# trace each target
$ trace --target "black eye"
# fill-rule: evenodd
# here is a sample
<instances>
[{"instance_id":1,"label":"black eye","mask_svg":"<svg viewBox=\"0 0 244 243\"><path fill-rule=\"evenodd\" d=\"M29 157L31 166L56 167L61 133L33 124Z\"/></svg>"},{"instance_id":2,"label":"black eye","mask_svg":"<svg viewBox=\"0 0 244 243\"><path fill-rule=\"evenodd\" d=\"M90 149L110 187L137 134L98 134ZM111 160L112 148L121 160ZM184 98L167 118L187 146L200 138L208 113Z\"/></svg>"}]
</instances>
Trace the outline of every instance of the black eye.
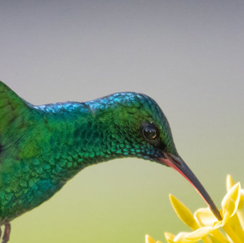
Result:
<instances>
[{"instance_id":1,"label":"black eye","mask_svg":"<svg viewBox=\"0 0 244 243\"><path fill-rule=\"evenodd\" d=\"M156 127L152 124L147 124L143 127L142 131L144 138L148 140L155 140L158 136L158 131Z\"/></svg>"}]
</instances>

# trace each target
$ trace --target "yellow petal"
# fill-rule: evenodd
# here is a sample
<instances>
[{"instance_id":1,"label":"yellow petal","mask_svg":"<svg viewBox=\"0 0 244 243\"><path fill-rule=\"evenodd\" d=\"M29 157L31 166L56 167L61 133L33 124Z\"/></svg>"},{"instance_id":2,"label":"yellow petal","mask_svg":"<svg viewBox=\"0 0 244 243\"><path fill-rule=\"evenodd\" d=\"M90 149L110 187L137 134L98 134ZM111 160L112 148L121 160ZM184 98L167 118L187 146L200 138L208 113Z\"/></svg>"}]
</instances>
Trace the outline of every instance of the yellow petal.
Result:
<instances>
[{"instance_id":1,"label":"yellow petal","mask_svg":"<svg viewBox=\"0 0 244 243\"><path fill-rule=\"evenodd\" d=\"M214 242L212 243L216 242L225 243L229 243L229 241L227 239L226 235L222 234L218 229L216 230L215 230L209 235L210 239Z\"/></svg>"},{"instance_id":2,"label":"yellow petal","mask_svg":"<svg viewBox=\"0 0 244 243\"><path fill-rule=\"evenodd\" d=\"M237 214L235 214L228 220L230 221L228 221L231 227L234 231L239 237L243 242L244 240L244 233L242 228L240 224L239 218L238 218Z\"/></svg>"},{"instance_id":3,"label":"yellow petal","mask_svg":"<svg viewBox=\"0 0 244 243\"><path fill-rule=\"evenodd\" d=\"M169 197L172 205L176 213L181 220L188 226L192 229L195 230L198 228L199 228L199 226L190 210L181 202L176 198L172 195L170 193Z\"/></svg>"},{"instance_id":4,"label":"yellow petal","mask_svg":"<svg viewBox=\"0 0 244 243\"><path fill-rule=\"evenodd\" d=\"M241 193L240 200L243 201L244 201L244 190L242 189L241 188Z\"/></svg>"},{"instance_id":5,"label":"yellow petal","mask_svg":"<svg viewBox=\"0 0 244 243\"><path fill-rule=\"evenodd\" d=\"M243 212L244 202L242 201L240 201L237 212L238 217L242 228L244 229L244 210Z\"/></svg>"},{"instance_id":6,"label":"yellow petal","mask_svg":"<svg viewBox=\"0 0 244 243\"><path fill-rule=\"evenodd\" d=\"M240 201L238 207L237 212L238 218L239 216L240 223L243 229L244 229L244 210L243 212L244 204L244 191L243 189L239 190L241 191L240 194L241 194L240 197Z\"/></svg>"},{"instance_id":7,"label":"yellow petal","mask_svg":"<svg viewBox=\"0 0 244 243\"><path fill-rule=\"evenodd\" d=\"M217 221L216 217L213 214L209 208L201 208L197 210L194 214L195 219L196 219L200 226L213 226Z\"/></svg>"},{"instance_id":8,"label":"yellow petal","mask_svg":"<svg viewBox=\"0 0 244 243\"><path fill-rule=\"evenodd\" d=\"M214 237L215 236L210 235L210 240L211 238L212 243L223 243L223 241L220 241ZM224 241L227 242L229 241Z\"/></svg>"},{"instance_id":9,"label":"yellow petal","mask_svg":"<svg viewBox=\"0 0 244 243\"><path fill-rule=\"evenodd\" d=\"M221 203L223 210L223 214L225 214L228 207L228 210L232 210L231 214L229 215L231 216L235 213L238 207L239 202L240 198L240 183L237 183L231 188L225 196ZM233 201L234 203L234 208L232 207L233 205L229 205L230 201ZM229 212L230 214L230 211Z\"/></svg>"},{"instance_id":10,"label":"yellow petal","mask_svg":"<svg viewBox=\"0 0 244 243\"><path fill-rule=\"evenodd\" d=\"M172 243L170 242L174 242L175 235L172 234L168 232L165 232L164 235L167 241L167 242Z\"/></svg>"},{"instance_id":11,"label":"yellow petal","mask_svg":"<svg viewBox=\"0 0 244 243\"><path fill-rule=\"evenodd\" d=\"M167 240L168 243L176 243L172 240Z\"/></svg>"},{"instance_id":12,"label":"yellow petal","mask_svg":"<svg viewBox=\"0 0 244 243\"><path fill-rule=\"evenodd\" d=\"M223 220L221 222L221 227L222 227L227 223L230 218L230 214L228 214L228 211L224 216Z\"/></svg>"},{"instance_id":13,"label":"yellow petal","mask_svg":"<svg viewBox=\"0 0 244 243\"><path fill-rule=\"evenodd\" d=\"M186 239L194 241L197 241L211 233L211 232L215 230L213 227L205 226L207 227L204 227L200 228L193 232L192 232L185 236Z\"/></svg>"},{"instance_id":14,"label":"yellow petal","mask_svg":"<svg viewBox=\"0 0 244 243\"><path fill-rule=\"evenodd\" d=\"M226 179L226 183L227 193L235 184L235 182L231 176L231 175L228 174Z\"/></svg>"},{"instance_id":15,"label":"yellow petal","mask_svg":"<svg viewBox=\"0 0 244 243\"><path fill-rule=\"evenodd\" d=\"M174 241L174 242L181 243L194 243L195 241L196 240L188 239L185 237L190 234L188 233L190 232L181 232L175 236Z\"/></svg>"},{"instance_id":16,"label":"yellow petal","mask_svg":"<svg viewBox=\"0 0 244 243\"><path fill-rule=\"evenodd\" d=\"M145 242L148 243L156 243L153 238L152 238L148 235L146 235L145 238Z\"/></svg>"},{"instance_id":17,"label":"yellow petal","mask_svg":"<svg viewBox=\"0 0 244 243\"><path fill-rule=\"evenodd\" d=\"M234 215L235 214L234 210L235 212L236 206L234 200L230 199L228 202L228 205L227 203L226 208L223 208L224 214L223 220L222 221L222 225L225 225L226 223L230 218L230 217Z\"/></svg>"},{"instance_id":18,"label":"yellow petal","mask_svg":"<svg viewBox=\"0 0 244 243\"><path fill-rule=\"evenodd\" d=\"M237 235L228 222L226 224L222 226L223 229L228 236L232 241L232 242L237 243L243 243L243 242L238 235Z\"/></svg>"}]
</instances>

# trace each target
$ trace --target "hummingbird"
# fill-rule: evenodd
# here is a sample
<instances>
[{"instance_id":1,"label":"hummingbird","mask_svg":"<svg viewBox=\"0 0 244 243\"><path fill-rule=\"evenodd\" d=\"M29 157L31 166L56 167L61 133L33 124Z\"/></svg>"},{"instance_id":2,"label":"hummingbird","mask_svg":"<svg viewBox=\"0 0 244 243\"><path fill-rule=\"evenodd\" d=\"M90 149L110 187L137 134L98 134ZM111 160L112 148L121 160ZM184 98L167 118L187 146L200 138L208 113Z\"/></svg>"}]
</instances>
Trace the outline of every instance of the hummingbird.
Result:
<instances>
[{"instance_id":1,"label":"hummingbird","mask_svg":"<svg viewBox=\"0 0 244 243\"><path fill-rule=\"evenodd\" d=\"M88 166L118 158L134 157L150 161L173 168L186 178L196 189L208 205L217 219L221 221L221 216L215 204L200 182L180 156L175 147L170 127L166 117L156 102L147 95L134 92L125 92L115 93L101 98L86 102L70 102L40 105L33 105L21 98L0 80L0 207L0 226L5 226L2 243L8 242L10 233L10 222L17 217L33 209L49 199L57 192L73 177L80 171Z\"/></svg>"}]
</instances>

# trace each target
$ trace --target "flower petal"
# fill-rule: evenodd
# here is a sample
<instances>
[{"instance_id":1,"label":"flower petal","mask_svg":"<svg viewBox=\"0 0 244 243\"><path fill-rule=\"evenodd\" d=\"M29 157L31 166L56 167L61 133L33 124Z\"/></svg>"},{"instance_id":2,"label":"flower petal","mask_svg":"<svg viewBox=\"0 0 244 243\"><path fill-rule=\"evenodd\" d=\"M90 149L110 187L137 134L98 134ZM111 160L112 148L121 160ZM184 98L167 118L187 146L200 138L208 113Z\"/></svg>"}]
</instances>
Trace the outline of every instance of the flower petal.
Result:
<instances>
[{"instance_id":1,"label":"flower petal","mask_svg":"<svg viewBox=\"0 0 244 243\"><path fill-rule=\"evenodd\" d=\"M209 235L210 239L214 242L226 243L230 243L229 242L227 238L226 235L223 234L217 229L215 230Z\"/></svg>"},{"instance_id":2,"label":"flower petal","mask_svg":"<svg viewBox=\"0 0 244 243\"><path fill-rule=\"evenodd\" d=\"M240 198L241 196L240 200L243 201L244 201L244 190L242 188L241 190L241 194Z\"/></svg>"},{"instance_id":3,"label":"flower petal","mask_svg":"<svg viewBox=\"0 0 244 243\"><path fill-rule=\"evenodd\" d=\"M210 240L211 238L212 243L225 243L222 241L220 241L214 237L215 236L210 235ZM226 242L228 242L227 240Z\"/></svg>"},{"instance_id":4,"label":"flower petal","mask_svg":"<svg viewBox=\"0 0 244 243\"><path fill-rule=\"evenodd\" d=\"M240 224L240 221L237 215L238 214L234 214L229 220L230 221L228 221L231 227L234 231L239 237L243 242L244 240L244 233L242 228Z\"/></svg>"},{"instance_id":5,"label":"flower petal","mask_svg":"<svg viewBox=\"0 0 244 243\"><path fill-rule=\"evenodd\" d=\"M231 175L228 174L226 179L226 183L227 193L236 183L235 182L231 176Z\"/></svg>"},{"instance_id":6,"label":"flower petal","mask_svg":"<svg viewBox=\"0 0 244 243\"><path fill-rule=\"evenodd\" d=\"M146 235L145 238L145 242L148 243L156 243L153 238L152 238L148 235Z\"/></svg>"},{"instance_id":7,"label":"flower petal","mask_svg":"<svg viewBox=\"0 0 244 243\"><path fill-rule=\"evenodd\" d=\"M195 230L199 228L199 226L190 210L181 202L176 198L172 195L170 193L169 197L172 205L176 213L181 220L188 226L192 229Z\"/></svg>"},{"instance_id":8,"label":"flower petal","mask_svg":"<svg viewBox=\"0 0 244 243\"><path fill-rule=\"evenodd\" d=\"M241 225L244 230L244 210L243 212L244 203L242 200L239 204L237 212L238 217Z\"/></svg>"},{"instance_id":9,"label":"flower petal","mask_svg":"<svg viewBox=\"0 0 244 243\"><path fill-rule=\"evenodd\" d=\"M171 243L174 242L175 235L172 234L168 232L165 232L164 234L167 241L167 242Z\"/></svg>"},{"instance_id":10,"label":"flower petal","mask_svg":"<svg viewBox=\"0 0 244 243\"><path fill-rule=\"evenodd\" d=\"M181 243L194 243L195 241L196 240L188 239L185 237L190 234L188 233L190 232L181 232L175 236L174 241L174 242Z\"/></svg>"},{"instance_id":11,"label":"flower petal","mask_svg":"<svg viewBox=\"0 0 244 243\"><path fill-rule=\"evenodd\" d=\"M230 214L230 217L235 213L238 207L239 202L240 198L240 191L241 193L240 187L240 183L237 183L231 188L225 196L221 203L223 210L223 214L225 214L227 209ZM232 204L234 201L234 209ZM232 201L231 203L229 202Z\"/></svg>"},{"instance_id":12,"label":"flower petal","mask_svg":"<svg viewBox=\"0 0 244 243\"><path fill-rule=\"evenodd\" d=\"M195 231L190 233L187 235L185 235L185 238L189 240L196 241L197 241L211 233L211 232L215 230L213 227L205 226L207 227L204 227L200 228Z\"/></svg>"},{"instance_id":13,"label":"flower petal","mask_svg":"<svg viewBox=\"0 0 244 243\"><path fill-rule=\"evenodd\" d=\"M226 224L227 222L228 220L229 222L230 217L234 215L235 214L235 210L236 206L234 200L230 199L228 202L228 205L227 203L226 208L223 208L224 214L224 216L222 222L222 226Z\"/></svg>"},{"instance_id":14,"label":"flower petal","mask_svg":"<svg viewBox=\"0 0 244 243\"><path fill-rule=\"evenodd\" d=\"M216 217L213 214L209 208L201 208L197 210L194 214L195 219L196 219L200 226L213 226L217 221Z\"/></svg>"}]
</instances>

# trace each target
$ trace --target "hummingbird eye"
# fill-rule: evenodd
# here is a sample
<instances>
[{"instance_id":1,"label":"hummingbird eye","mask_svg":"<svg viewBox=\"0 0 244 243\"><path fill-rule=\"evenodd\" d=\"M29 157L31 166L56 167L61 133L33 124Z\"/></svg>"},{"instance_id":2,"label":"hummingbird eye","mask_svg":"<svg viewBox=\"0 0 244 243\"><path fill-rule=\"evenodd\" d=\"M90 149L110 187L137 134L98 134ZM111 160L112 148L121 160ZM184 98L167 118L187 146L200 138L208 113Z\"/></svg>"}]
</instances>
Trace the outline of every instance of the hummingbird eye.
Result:
<instances>
[{"instance_id":1,"label":"hummingbird eye","mask_svg":"<svg viewBox=\"0 0 244 243\"><path fill-rule=\"evenodd\" d=\"M156 127L151 123L144 125L142 131L143 135L145 139L151 141L151 140L155 140L158 136L158 131Z\"/></svg>"}]
</instances>

